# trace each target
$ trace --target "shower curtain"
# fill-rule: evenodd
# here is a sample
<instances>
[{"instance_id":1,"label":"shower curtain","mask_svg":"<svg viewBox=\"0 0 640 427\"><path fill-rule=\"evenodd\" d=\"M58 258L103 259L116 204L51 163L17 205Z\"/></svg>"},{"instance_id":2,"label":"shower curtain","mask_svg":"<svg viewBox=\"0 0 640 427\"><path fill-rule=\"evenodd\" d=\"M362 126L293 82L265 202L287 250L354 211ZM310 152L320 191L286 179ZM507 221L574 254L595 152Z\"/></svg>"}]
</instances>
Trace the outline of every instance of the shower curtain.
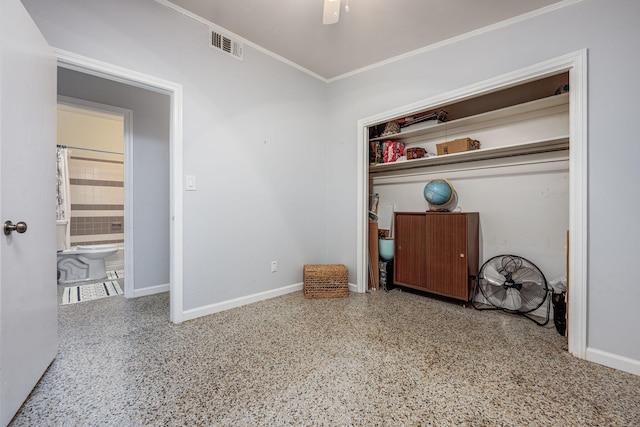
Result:
<instances>
[{"instance_id":1,"label":"shower curtain","mask_svg":"<svg viewBox=\"0 0 640 427\"><path fill-rule=\"evenodd\" d=\"M59 221L66 221L66 227L65 246L66 248L70 247L70 222L71 212L70 189L70 185L68 163L68 150L63 147L57 147L57 192L56 219Z\"/></svg>"}]
</instances>

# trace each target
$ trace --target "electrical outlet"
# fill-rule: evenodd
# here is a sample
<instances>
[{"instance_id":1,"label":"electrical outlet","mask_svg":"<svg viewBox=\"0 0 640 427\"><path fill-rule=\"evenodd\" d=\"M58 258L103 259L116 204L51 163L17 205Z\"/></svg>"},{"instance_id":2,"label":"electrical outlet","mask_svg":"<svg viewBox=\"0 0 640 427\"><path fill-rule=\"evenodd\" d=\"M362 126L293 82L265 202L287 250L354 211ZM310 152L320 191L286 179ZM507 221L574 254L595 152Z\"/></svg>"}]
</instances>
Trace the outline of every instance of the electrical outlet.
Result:
<instances>
[{"instance_id":1,"label":"electrical outlet","mask_svg":"<svg viewBox=\"0 0 640 427\"><path fill-rule=\"evenodd\" d=\"M277 272L278 267L277 262L278 261L272 261L271 264L271 271L272 273Z\"/></svg>"}]
</instances>

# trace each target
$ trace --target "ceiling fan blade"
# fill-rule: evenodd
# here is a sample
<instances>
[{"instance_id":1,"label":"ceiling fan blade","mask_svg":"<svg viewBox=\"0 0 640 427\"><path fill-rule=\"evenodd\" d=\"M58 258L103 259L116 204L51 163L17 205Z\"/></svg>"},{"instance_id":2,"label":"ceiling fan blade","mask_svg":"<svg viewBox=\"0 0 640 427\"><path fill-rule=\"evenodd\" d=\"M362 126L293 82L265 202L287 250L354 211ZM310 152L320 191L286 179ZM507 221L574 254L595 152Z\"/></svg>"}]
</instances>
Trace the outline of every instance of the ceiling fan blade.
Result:
<instances>
[{"instance_id":1,"label":"ceiling fan blade","mask_svg":"<svg viewBox=\"0 0 640 427\"><path fill-rule=\"evenodd\" d=\"M325 25L335 24L339 21L340 9L340 0L324 0L323 23Z\"/></svg>"}]
</instances>

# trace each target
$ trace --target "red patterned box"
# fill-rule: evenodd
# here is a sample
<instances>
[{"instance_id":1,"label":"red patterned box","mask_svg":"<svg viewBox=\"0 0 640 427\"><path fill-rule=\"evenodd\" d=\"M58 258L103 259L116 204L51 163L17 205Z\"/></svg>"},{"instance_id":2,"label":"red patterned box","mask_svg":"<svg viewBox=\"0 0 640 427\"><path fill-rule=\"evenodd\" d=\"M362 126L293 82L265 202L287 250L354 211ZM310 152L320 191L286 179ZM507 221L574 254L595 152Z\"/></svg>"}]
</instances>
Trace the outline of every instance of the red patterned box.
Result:
<instances>
[{"instance_id":1,"label":"red patterned box","mask_svg":"<svg viewBox=\"0 0 640 427\"><path fill-rule=\"evenodd\" d=\"M383 162L386 163L394 162L400 157L404 155L404 143L400 142L396 142L389 140L384 142L383 157Z\"/></svg>"}]
</instances>

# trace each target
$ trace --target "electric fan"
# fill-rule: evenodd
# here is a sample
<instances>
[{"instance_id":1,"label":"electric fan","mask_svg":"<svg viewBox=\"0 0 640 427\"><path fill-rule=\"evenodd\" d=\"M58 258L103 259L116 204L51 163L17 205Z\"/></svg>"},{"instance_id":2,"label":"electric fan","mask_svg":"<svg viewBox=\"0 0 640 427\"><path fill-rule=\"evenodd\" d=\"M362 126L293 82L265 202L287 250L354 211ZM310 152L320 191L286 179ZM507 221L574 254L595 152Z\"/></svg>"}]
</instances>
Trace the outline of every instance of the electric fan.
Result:
<instances>
[{"instance_id":1,"label":"electric fan","mask_svg":"<svg viewBox=\"0 0 640 427\"><path fill-rule=\"evenodd\" d=\"M488 303L494 307L482 308L476 305L476 299L479 294L475 288L472 303L475 309L500 309L507 312L523 315L540 326L548 324L550 311L550 299L548 299L546 320L542 323L527 315L542 306L548 297L549 289L546 279L541 271L530 261L519 256L511 255L498 255L485 262L481 268L475 285Z\"/></svg>"}]
</instances>

